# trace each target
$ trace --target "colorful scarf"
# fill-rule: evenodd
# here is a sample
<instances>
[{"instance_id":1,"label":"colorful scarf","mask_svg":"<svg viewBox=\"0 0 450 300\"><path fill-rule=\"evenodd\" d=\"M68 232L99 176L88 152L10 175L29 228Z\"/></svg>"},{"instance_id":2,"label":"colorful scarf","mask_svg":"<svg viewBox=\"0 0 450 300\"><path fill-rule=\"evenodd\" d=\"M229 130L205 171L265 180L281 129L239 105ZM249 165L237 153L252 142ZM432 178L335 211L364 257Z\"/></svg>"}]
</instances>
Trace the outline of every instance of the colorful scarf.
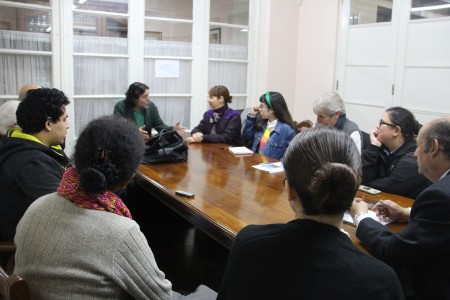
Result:
<instances>
[{"instance_id":1,"label":"colorful scarf","mask_svg":"<svg viewBox=\"0 0 450 300\"><path fill-rule=\"evenodd\" d=\"M267 126L264 132L262 137L261 138L259 145L259 149L258 153L262 155L268 140L270 136L270 131L269 126Z\"/></svg>"},{"instance_id":2,"label":"colorful scarf","mask_svg":"<svg viewBox=\"0 0 450 300\"><path fill-rule=\"evenodd\" d=\"M79 176L76 169L69 167L65 172L57 190L58 193L80 207L84 208L110 212L122 216L132 219L131 215L128 209L121 199L114 193L107 190L102 193L90 193L81 188L79 181Z\"/></svg>"}]
</instances>

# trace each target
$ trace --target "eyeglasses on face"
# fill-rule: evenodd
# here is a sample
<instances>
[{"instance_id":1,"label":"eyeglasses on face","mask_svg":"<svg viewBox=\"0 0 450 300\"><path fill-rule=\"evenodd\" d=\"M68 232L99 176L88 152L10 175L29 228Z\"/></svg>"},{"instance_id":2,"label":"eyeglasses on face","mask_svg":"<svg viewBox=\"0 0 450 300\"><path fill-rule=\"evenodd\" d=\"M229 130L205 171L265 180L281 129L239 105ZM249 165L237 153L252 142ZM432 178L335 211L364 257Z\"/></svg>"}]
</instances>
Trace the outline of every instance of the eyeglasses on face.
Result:
<instances>
[{"instance_id":1,"label":"eyeglasses on face","mask_svg":"<svg viewBox=\"0 0 450 300\"><path fill-rule=\"evenodd\" d=\"M393 127L397 127L397 125L390 123L388 123L382 120L379 121L379 126L382 127L380 126L385 125Z\"/></svg>"}]
</instances>

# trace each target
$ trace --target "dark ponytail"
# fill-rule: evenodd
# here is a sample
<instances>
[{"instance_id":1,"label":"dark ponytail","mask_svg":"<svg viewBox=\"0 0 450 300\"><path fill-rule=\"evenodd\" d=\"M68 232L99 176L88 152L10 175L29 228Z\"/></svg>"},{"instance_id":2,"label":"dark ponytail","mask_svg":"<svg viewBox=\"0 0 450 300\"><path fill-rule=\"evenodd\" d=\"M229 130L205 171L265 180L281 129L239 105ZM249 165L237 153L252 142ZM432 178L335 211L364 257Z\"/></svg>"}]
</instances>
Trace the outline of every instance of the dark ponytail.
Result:
<instances>
[{"instance_id":1,"label":"dark ponytail","mask_svg":"<svg viewBox=\"0 0 450 300\"><path fill-rule=\"evenodd\" d=\"M291 142L282 159L286 178L299 197L305 214L312 215L332 215L341 213L350 208L361 180L361 158L354 142L347 134L342 131L322 125L316 126L297 134Z\"/></svg>"},{"instance_id":2,"label":"dark ponytail","mask_svg":"<svg viewBox=\"0 0 450 300\"><path fill-rule=\"evenodd\" d=\"M132 121L119 116L107 116L91 121L82 132L79 137L75 147L74 160L75 167L80 176L79 178L81 187L91 193L100 193L130 179L136 170L141 160L144 150L144 143L139 131Z\"/></svg>"},{"instance_id":3,"label":"dark ponytail","mask_svg":"<svg viewBox=\"0 0 450 300\"><path fill-rule=\"evenodd\" d=\"M400 127L402 134L405 139L414 138L417 136L419 131L422 126L415 118L413 114L408 110L402 107L392 107L386 110L387 114L388 113L393 124Z\"/></svg>"}]
</instances>

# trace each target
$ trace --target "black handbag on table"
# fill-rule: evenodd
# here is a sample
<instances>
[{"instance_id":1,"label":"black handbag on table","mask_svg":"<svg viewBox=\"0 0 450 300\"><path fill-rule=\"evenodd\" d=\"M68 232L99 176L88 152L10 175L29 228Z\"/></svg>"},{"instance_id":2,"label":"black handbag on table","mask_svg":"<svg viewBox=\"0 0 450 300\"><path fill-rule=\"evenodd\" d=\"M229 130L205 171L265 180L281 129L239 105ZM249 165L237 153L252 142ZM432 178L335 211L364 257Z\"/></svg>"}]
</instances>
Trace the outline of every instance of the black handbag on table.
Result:
<instances>
[{"instance_id":1,"label":"black handbag on table","mask_svg":"<svg viewBox=\"0 0 450 300\"><path fill-rule=\"evenodd\" d=\"M174 162L183 162L187 160L188 152L188 148L184 141L182 137L176 130L170 131L162 130L160 133L151 139L146 143L144 157L143 155L142 163L151 163Z\"/></svg>"}]
</instances>

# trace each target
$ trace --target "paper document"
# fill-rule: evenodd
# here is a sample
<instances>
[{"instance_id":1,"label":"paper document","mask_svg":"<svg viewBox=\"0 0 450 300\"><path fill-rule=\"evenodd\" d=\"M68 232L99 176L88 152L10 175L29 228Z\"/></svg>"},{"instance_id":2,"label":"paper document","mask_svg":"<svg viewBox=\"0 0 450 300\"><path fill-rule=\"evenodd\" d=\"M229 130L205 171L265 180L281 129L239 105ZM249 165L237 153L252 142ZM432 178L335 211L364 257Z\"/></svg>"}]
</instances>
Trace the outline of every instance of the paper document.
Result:
<instances>
[{"instance_id":1,"label":"paper document","mask_svg":"<svg viewBox=\"0 0 450 300\"><path fill-rule=\"evenodd\" d=\"M268 163L263 163L258 165L254 165L253 167L260 170L266 171L270 173L273 173L284 172L284 168L283 167L282 162L270 162Z\"/></svg>"},{"instance_id":2,"label":"paper document","mask_svg":"<svg viewBox=\"0 0 450 300\"><path fill-rule=\"evenodd\" d=\"M253 152L249 149L245 147L228 147L229 151L235 155L253 155Z\"/></svg>"},{"instance_id":3,"label":"paper document","mask_svg":"<svg viewBox=\"0 0 450 300\"><path fill-rule=\"evenodd\" d=\"M392 222L393 221L389 219L387 220L386 221L379 218L374 211L370 210L368 210L368 213L371 218L384 225L386 225ZM349 212L347 210L344 214L344 216L343 221L348 224L355 226L354 221Z\"/></svg>"}]
</instances>

